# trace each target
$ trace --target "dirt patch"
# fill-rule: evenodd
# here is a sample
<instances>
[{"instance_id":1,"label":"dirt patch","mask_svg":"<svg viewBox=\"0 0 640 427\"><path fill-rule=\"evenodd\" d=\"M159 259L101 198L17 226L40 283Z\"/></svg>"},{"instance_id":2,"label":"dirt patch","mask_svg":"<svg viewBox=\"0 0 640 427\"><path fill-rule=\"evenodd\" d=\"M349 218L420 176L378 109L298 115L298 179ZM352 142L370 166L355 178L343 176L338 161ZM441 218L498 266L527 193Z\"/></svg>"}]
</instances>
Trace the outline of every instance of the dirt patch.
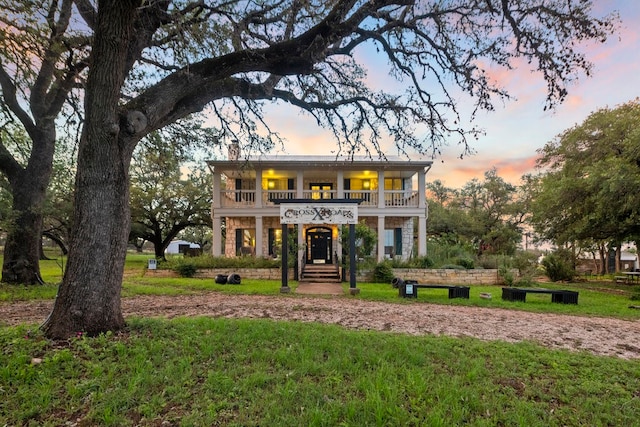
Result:
<instances>
[{"instance_id":1,"label":"dirt patch","mask_svg":"<svg viewBox=\"0 0 640 427\"><path fill-rule=\"evenodd\" d=\"M263 318L337 324L352 329L389 331L417 335L467 336L489 341L500 340L508 342L531 341L550 348L561 348L629 359L640 359L640 322L603 318L531 313L519 311L475 307L435 305L426 303L414 304L401 304L365 301L343 296L336 297L227 295L214 293L180 296L140 296L123 299L122 306L125 317L131 316L172 318L178 316L204 316L234 318ZM42 322L51 311L52 301L0 303L0 324L11 325Z\"/></svg>"}]
</instances>

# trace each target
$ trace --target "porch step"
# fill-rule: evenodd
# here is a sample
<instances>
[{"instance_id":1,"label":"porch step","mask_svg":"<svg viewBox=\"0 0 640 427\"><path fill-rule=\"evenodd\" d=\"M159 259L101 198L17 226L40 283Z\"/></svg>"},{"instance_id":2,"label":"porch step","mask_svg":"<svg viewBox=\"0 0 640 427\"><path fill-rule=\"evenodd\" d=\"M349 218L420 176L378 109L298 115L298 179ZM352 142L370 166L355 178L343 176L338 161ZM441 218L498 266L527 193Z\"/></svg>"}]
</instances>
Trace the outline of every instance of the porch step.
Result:
<instances>
[{"instance_id":1,"label":"porch step","mask_svg":"<svg viewBox=\"0 0 640 427\"><path fill-rule=\"evenodd\" d=\"M337 265L325 264L306 264L303 268L299 282L316 282L337 283L341 282L340 272Z\"/></svg>"}]
</instances>

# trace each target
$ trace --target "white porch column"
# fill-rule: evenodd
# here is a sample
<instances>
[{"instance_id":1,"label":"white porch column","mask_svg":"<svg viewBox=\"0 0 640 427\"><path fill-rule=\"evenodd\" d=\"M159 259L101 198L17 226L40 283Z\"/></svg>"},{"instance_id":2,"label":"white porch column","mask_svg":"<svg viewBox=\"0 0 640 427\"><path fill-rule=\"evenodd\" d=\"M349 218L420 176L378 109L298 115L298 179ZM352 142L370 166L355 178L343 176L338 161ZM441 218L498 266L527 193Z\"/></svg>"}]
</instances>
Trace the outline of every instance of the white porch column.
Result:
<instances>
[{"instance_id":1,"label":"white porch column","mask_svg":"<svg viewBox=\"0 0 640 427\"><path fill-rule=\"evenodd\" d=\"M256 240L255 245L255 254L256 258L263 257L263 219L262 215L256 215L255 220L255 236Z\"/></svg>"},{"instance_id":2,"label":"white porch column","mask_svg":"<svg viewBox=\"0 0 640 427\"><path fill-rule=\"evenodd\" d=\"M297 238L298 249L297 253L299 274L301 273L302 266L304 265L304 258L306 255L305 251L306 251L304 235L304 224L299 223L301 224L297 224L298 233Z\"/></svg>"},{"instance_id":3,"label":"white porch column","mask_svg":"<svg viewBox=\"0 0 640 427\"><path fill-rule=\"evenodd\" d=\"M385 216L378 216L378 220L377 233L378 237L377 254L377 259L379 263L385 259L384 246L385 241L384 240L385 220Z\"/></svg>"},{"instance_id":4,"label":"white porch column","mask_svg":"<svg viewBox=\"0 0 640 427\"><path fill-rule=\"evenodd\" d=\"M422 171L424 172L419 172L418 175L418 198L419 202L418 207L421 208L425 208L426 206L426 178L427 170Z\"/></svg>"},{"instance_id":5,"label":"white porch column","mask_svg":"<svg viewBox=\"0 0 640 427\"><path fill-rule=\"evenodd\" d=\"M344 199L344 171L340 169L337 173L337 198L342 199Z\"/></svg>"},{"instance_id":6,"label":"white porch column","mask_svg":"<svg viewBox=\"0 0 640 427\"><path fill-rule=\"evenodd\" d=\"M418 218L418 256L427 256L427 244L426 227L427 215L419 215Z\"/></svg>"},{"instance_id":7,"label":"white porch column","mask_svg":"<svg viewBox=\"0 0 640 427\"><path fill-rule=\"evenodd\" d=\"M379 170L378 173L378 208L382 209L385 208L384 185L384 181L385 177L384 174L384 170ZM383 254L384 256L384 251Z\"/></svg>"},{"instance_id":8,"label":"white porch column","mask_svg":"<svg viewBox=\"0 0 640 427\"><path fill-rule=\"evenodd\" d=\"M296 174L296 198L300 199L303 198L304 179L303 172L302 170L298 170Z\"/></svg>"},{"instance_id":9,"label":"white porch column","mask_svg":"<svg viewBox=\"0 0 640 427\"><path fill-rule=\"evenodd\" d=\"M263 203L262 198L263 200L262 191L262 170L257 168L256 172L255 193L255 207L258 208L262 208Z\"/></svg>"},{"instance_id":10,"label":"white porch column","mask_svg":"<svg viewBox=\"0 0 640 427\"><path fill-rule=\"evenodd\" d=\"M222 248L222 235L221 218L214 216L212 219L212 228L213 226L212 235L212 256L218 257L223 255Z\"/></svg>"},{"instance_id":11,"label":"white porch column","mask_svg":"<svg viewBox=\"0 0 640 427\"><path fill-rule=\"evenodd\" d=\"M221 207L221 174L214 170L213 172L212 207L213 209Z\"/></svg>"}]
</instances>

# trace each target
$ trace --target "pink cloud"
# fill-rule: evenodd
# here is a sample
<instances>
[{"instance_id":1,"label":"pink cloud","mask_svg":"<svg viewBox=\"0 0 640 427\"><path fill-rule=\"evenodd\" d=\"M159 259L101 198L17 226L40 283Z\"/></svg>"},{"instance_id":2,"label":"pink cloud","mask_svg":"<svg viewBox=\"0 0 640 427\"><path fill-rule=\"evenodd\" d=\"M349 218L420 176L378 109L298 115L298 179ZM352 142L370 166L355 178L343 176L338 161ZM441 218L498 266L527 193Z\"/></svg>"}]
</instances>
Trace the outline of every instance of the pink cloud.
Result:
<instances>
[{"instance_id":1,"label":"pink cloud","mask_svg":"<svg viewBox=\"0 0 640 427\"><path fill-rule=\"evenodd\" d=\"M473 179L483 180L485 173L495 166L498 176L506 181L515 184L519 184L522 176L528 173L535 173L536 169L536 162L538 155L521 158L506 158L493 161L484 157L478 157L474 156L463 159L449 160L442 162L435 162L427 177L428 181L432 182L437 179L443 182L445 186L452 188L460 188Z\"/></svg>"}]
</instances>

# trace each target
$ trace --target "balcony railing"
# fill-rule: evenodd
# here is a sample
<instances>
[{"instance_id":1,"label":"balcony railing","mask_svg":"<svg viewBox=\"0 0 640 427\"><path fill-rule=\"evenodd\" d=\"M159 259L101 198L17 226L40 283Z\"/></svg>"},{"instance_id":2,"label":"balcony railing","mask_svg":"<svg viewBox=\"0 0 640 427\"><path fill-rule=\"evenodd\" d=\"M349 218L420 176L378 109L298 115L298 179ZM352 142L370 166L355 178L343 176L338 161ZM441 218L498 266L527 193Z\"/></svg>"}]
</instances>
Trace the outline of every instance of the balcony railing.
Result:
<instances>
[{"instance_id":1,"label":"balcony railing","mask_svg":"<svg viewBox=\"0 0 640 427\"><path fill-rule=\"evenodd\" d=\"M273 200L289 199L296 199L296 190L263 190L262 198L263 202L263 206L270 205L274 205Z\"/></svg>"},{"instance_id":2,"label":"balcony railing","mask_svg":"<svg viewBox=\"0 0 640 427\"><path fill-rule=\"evenodd\" d=\"M355 190L344 190L344 197L347 199L358 199L362 200L359 206L374 206L374 207L378 205L378 190L373 191Z\"/></svg>"},{"instance_id":3,"label":"balcony railing","mask_svg":"<svg viewBox=\"0 0 640 427\"><path fill-rule=\"evenodd\" d=\"M256 203L256 190L223 190L221 193L221 207L253 207ZM410 190L384 190L384 207L418 207L419 203L418 191ZM358 199L362 200L359 206L377 207L379 195L378 190L344 190L344 199ZM262 202L263 206L274 206L273 200L282 199L293 199L297 198L297 194L296 190L263 190L262 195ZM316 190L304 190L301 198L317 200L319 203L323 200L338 198L338 194L336 190L328 190L324 191Z\"/></svg>"},{"instance_id":4,"label":"balcony railing","mask_svg":"<svg viewBox=\"0 0 640 427\"><path fill-rule=\"evenodd\" d=\"M221 193L221 207L240 207L255 206L255 197L256 193L255 190L222 190Z\"/></svg>"},{"instance_id":5,"label":"balcony railing","mask_svg":"<svg viewBox=\"0 0 640 427\"><path fill-rule=\"evenodd\" d=\"M418 195L418 191L396 190L388 190L384 192L385 202L385 206L414 207L418 207L419 201Z\"/></svg>"}]
</instances>

